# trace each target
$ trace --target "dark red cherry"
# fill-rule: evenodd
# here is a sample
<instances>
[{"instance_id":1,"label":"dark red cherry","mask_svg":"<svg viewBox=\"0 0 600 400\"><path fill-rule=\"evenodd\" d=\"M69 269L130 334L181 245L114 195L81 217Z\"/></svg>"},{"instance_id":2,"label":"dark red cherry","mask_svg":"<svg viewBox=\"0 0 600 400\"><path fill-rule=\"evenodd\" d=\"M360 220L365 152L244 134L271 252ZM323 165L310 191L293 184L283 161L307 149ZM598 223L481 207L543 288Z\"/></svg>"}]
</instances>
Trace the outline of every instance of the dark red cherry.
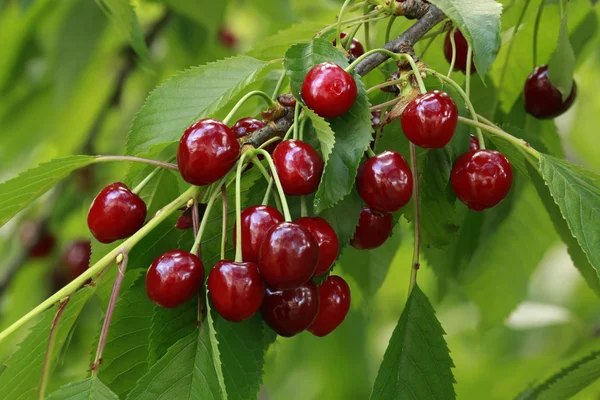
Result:
<instances>
[{"instance_id":1,"label":"dark red cherry","mask_svg":"<svg viewBox=\"0 0 600 400\"><path fill-rule=\"evenodd\" d=\"M312 334L319 337L323 337L327 335L337 328L344 320L350 308L351 298L350 288L344 279L338 276L329 276L319 287L319 310L315 319L308 329Z\"/></svg>"},{"instance_id":2,"label":"dark red cherry","mask_svg":"<svg viewBox=\"0 0 600 400\"><path fill-rule=\"evenodd\" d=\"M149 299L158 305L165 308L174 308L190 300L198 294L204 279L204 269L201 261L196 255L182 250L172 250L163 254L156 259L148 269L146 277L146 289Z\"/></svg>"},{"instance_id":3,"label":"dark red cherry","mask_svg":"<svg viewBox=\"0 0 600 400\"><path fill-rule=\"evenodd\" d=\"M349 52L353 57L357 58L363 55L364 53L364 48L362 44L357 39L353 38L349 48ZM341 32L340 36L342 40L347 36L347 32ZM336 46L337 42L334 38L333 45Z\"/></svg>"},{"instance_id":4,"label":"dark red cherry","mask_svg":"<svg viewBox=\"0 0 600 400\"><path fill-rule=\"evenodd\" d=\"M557 117L567 111L572 105L576 97L577 91L576 83L573 81L572 91L564 102L561 93L552 83L549 78L547 65L543 65L534 69L525 82L524 91L525 108L526 112L539 119L549 119Z\"/></svg>"},{"instance_id":5,"label":"dark red cherry","mask_svg":"<svg viewBox=\"0 0 600 400\"><path fill-rule=\"evenodd\" d=\"M468 43L462 33L458 29L454 29L454 38L456 50L456 55L454 67L454 70L459 70L466 74L467 61ZM452 45L450 39L450 35L452 31L448 31L445 38L444 47L444 54L446 59L448 63L451 63L452 57ZM472 56L471 63L471 74L476 73L476 69L474 61Z\"/></svg>"},{"instance_id":6,"label":"dark red cherry","mask_svg":"<svg viewBox=\"0 0 600 400\"><path fill-rule=\"evenodd\" d=\"M336 233L329 223L322 218L317 216L318 217L303 217L296 220L295 223L303 227L311 233L318 243L320 256L318 265L313 276L320 276L326 273L332 267L338 256L339 250L339 241Z\"/></svg>"},{"instance_id":7,"label":"dark red cherry","mask_svg":"<svg viewBox=\"0 0 600 400\"><path fill-rule=\"evenodd\" d=\"M246 136L251 133L266 126L264 122L255 118L248 117L238 120L231 128L231 129L235 136L239 139Z\"/></svg>"},{"instance_id":8,"label":"dark red cherry","mask_svg":"<svg viewBox=\"0 0 600 400\"><path fill-rule=\"evenodd\" d=\"M258 267L266 282L271 288L282 290L292 289L300 286L310 280L316 270L319 260L319 244L309 231L297 224L289 222L283 222L271 227L264 239L259 252Z\"/></svg>"},{"instance_id":9,"label":"dark red cherry","mask_svg":"<svg viewBox=\"0 0 600 400\"><path fill-rule=\"evenodd\" d=\"M451 185L457 197L473 211L480 211L494 206L504 199L509 192L512 184L513 177L511 164L504 155L496 151L490 150L478 150L463 154L456 161L453 167L451 175Z\"/></svg>"},{"instance_id":10,"label":"dark red cherry","mask_svg":"<svg viewBox=\"0 0 600 400\"><path fill-rule=\"evenodd\" d=\"M212 119L203 119L193 124L186 129L180 141L177 153L177 161L182 178L189 183L200 186L212 183L223 177L233 166L239 157L240 153L240 145L235 135L226 125L219 121Z\"/></svg>"},{"instance_id":11,"label":"dark red cherry","mask_svg":"<svg viewBox=\"0 0 600 400\"><path fill-rule=\"evenodd\" d=\"M232 49L236 47L238 42L238 40L234 33L227 27L224 26L219 29L218 34L218 39L219 41L224 47Z\"/></svg>"},{"instance_id":12,"label":"dark red cherry","mask_svg":"<svg viewBox=\"0 0 600 400\"><path fill-rule=\"evenodd\" d=\"M185 207L180 209L184 211L181 214L177 219L175 227L178 229L185 230L193 228L193 216L192 212L194 209ZM197 203L198 213L198 218L200 222L208 204L201 203Z\"/></svg>"},{"instance_id":13,"label":"dark red cherry","mask_svg":"<svg viewBox=\"0 0 600 400\"><path fill-rule=\"evenodd\" d=\"M372 157L360 166L356 180L358 193L372 210L383 212L394 212L406 205L411 199L413 187L413 182L410 168L403 156L394 151L385 151L373 157Z\"/></svg>"},{"instance_id":14,"label":"dark red cherry","mask_svg":"<svg viewBox=\"0 0 600 400\"><path fill-rule=\"evenodd\" d=\"M475 151L480 149L479 141L478 140L477 136L471 135L470 134L469 141L469 147L470 151Z\"/></svg>"},{"instance_id":15,"label":"dark red cherry","mask_svg":"<svg viewBox=\"0 0 600 400\"><path fill-rule=\"evenodd\" d=\"M356 83L351 75L338 65L329 62L325 62L315 66L309 71L304 80L301 91L302 97L307 106L320 116L326 118L335 118L340 116L349 110L355 102L358 93Z\"/></svg>"},{"instance_id":16,"label":"dark red cherry","mask_svg":"<svg viewBox=\"0 0 600 400\"><path fill-rule=\"evenodd\" d=\"M45 226L39 227L34 221L26 221L21 227L19 232L21 241L26 248L29 248L28 255L33 258L41 258L49 255L52 251L56 242L54 235L49 232ZM42 230L38 234L38 229Z\"/></svg>"},{"instance_id":17,"label":"dark red cherry","mask_svg":"<svg viewBox=\"0 0 600 400\"><path fill-rule=\"evenodd\" d=\"M367 207L363 207L354 235L350 243L354 247L361 250L367 250L376 248L382 245L388 238L391 235L393 227L393 219L392 214L386 213L378 213L373 211Z\"/></svg>"},{"instance_id":18,"label":"dark red cherry","mask_svg":"<svg viewBox=\"0 0 600 400\"><path fill-rule=\"evenodd\" d=\"M320 182L324 166L323 160L319 153L307 143L297 140L287 140L280 143L273 152L273 161L275 166L284 191L286 195L307 195L316 191Z\"/></svg>"},{"instance_id":19,"label":"dark red cherry","mask_svg":"<svg viewBox=\"0 0 600 400\"><path fill-rule=\"evenodd\" d=\"M238 262L225 260L221 260L210 271L207 283L208 292L212 303L217 312L225 319L230 321L239 322L248 319L258 311L262 303L265 290L265 284L259 272L258 267L255 262Z\"/></svg>"},{"instance_id":20,"label":"dark red cherry","mask_svg":"<svg viewBox=\"0 0 600 400\"><path fill-rule=\"evenodd\" d=\"M420 95L409 103L401 115L401 123L404 134L411 142L423 148L440 148L445 146L452 139L458 120L458 108L452 99L448 94L436 90Z\"/></svg>"},{"instance_id":21,"label":"dark red cherry","mask_svg":"<svg viewBox=\"0 0 600 400\"><path fill-rule=\"evenodd\" d=\"M308 283L294 289L281 291L267 289L265 295L261 309L262 315L265 321L278 335L286 337L291 337L307 329L314 320L319 309L319 291L313 282L306 282Z\"/></svg>"},{"instance_id":22,"label":"dark red cherry","mask_svg":"<svg viewBox=\"0 0 600 400\"><path fill-rule=\"evenodd\" d=\"M106 186L97 196L92 203L88 213L87 221L89 229L96 239L102 243L110 243L117 240L127 238L139 230L143 225L146 218L147 209L143 200L137 195L131 192L125 184L118 182Z\"/></svg>"},{"instance_id":23,"label":"dark red cherry","mask_svg":"<svg viewBox=\"0 0 600 400\"><path fill-rule=\"evenodd\" d=\"M251 206L242 211L241 216L242 250L242 260L249 262L258 262L260 248L267 233L272 227L279 223L284 222L284 218L278 210L270 206ZM237 246L237 225L234 223L234 246Z\"/></svg>"},{"instance_id":24,"label":"dark red cherry","mask_svg":"<svg viewBox=\"0 0 600 400\"><path fill-rule=\"evenodd\" d=\"M91 255L91 243L87 240L78 240L69 244L65 250L62 257L63 264L65 265L68 272L69 279L72 280L76 278L87 270L89 266Z\"/></svg>"}]
</instances>

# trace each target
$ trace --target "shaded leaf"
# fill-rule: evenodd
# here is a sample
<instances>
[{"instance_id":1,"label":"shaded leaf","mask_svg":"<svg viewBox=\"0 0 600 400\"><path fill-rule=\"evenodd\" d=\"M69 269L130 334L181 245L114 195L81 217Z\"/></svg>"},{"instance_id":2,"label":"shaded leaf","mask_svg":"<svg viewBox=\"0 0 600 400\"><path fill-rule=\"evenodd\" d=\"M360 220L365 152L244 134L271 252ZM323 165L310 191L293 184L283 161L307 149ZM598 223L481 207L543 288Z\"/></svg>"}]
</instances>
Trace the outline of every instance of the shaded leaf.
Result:
<instances>
[{"instance_id":1,"label":"shaded leaf","mask_svg":"<svg viewBox=\"0 0 600 400\"><path fill-rule=\"evenodd\" d=\"M293 25L288 28L281 30L275 34L256 43L253 48L249 50L247 54L258 59L267 60L275 59L281 57L289 47L297 43L311 40L318 31L323 27L323 23L311 22L304 22L300 24Z\"/></svg>"},{"instance_id":2,"label":"shaded leaf","mask_svg":"<svg viewBox=\"0 0 600 400\"><path fill-rule=\"evenodd\" d=\"M576 61L574 51L570 43L566 12L561 19L557 48L548 65L548 76L553 85L560 91L564 102L571 93L573 84L573 75Z\"/></svg>"},{"instance_id":3,"label":"shaded leaf","mask_svg":"<svg viewBox=\"0 0 600 400\"><path fill-rule=\"evenodd\" d=\"M117 400L120 398L96 377L92 377L81 381L71 383L62 387L48 396L46 400L62 400L66 399L73 400Z\"/></svg>"},{"instance_id":4,"label":"shaded leaf","mask_svg":"<svg viewBox=\"0 0 600 400\"><path fill-rule=\"evenodd\" d=\"M333 228L337 234L341 250L348 245L354 234L359 219L363 204L362 200L354 188L350 193L334 206L323 211L319 215L327 221Z\"/></svg>"}]
</instances>

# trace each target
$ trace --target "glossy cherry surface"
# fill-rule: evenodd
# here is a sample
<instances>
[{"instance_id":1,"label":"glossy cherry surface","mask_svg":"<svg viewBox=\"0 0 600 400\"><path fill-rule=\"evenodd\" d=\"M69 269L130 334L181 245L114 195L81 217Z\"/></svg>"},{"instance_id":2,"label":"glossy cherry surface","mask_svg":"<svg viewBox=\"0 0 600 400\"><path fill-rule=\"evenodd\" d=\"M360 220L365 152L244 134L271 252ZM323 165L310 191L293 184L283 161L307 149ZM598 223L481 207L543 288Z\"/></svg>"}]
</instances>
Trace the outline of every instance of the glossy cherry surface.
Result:
<instances>
[{"instance_id":1,"label":"glossy cherry surface","mask_svg":"<svg viewBox=\"0 0 600 400\"><path fill-rule=\"evenodd\" d=\"M549 119L557 117L567 111L572 105L576 97L577 89L575 82L573 80L573 86L570 95L563 101L561 93L552 83L549 78L547 64L534 69L527 79L524 88L524 94L525 108L526 112L539 119Z\"/></svg>"},{"instance_id":2,"label":"glossy cherry surface","mask_svg":"<svg viewBox=\"0 0 600 400\"><path fill-rule=\"evenodd\" d=\"M309 231L297 224L289 222L282 222L271 228L265 237L260 249L258 264L260 271L268 285L275 289L284 290L296 288L304 284L313 276L319 261L319 244Z\"/></svg>"},{"instance_id":3,"label":"glossy cherry surface","mask_svg":"<svg viewBox=\"0 0 600 400\"><path fill-rule=\"evenodd\" d=\"M309 282L299 287L294 289L282 291L267 289L265 295L261 309L263 318L268 325L278 334L285 337L291 337L307 329L314 320L319 309L319 292L314 283Z\"/></svg>"},{"instance_id":4,"label":"glossy cherry surface","mask_svg":"<svg viewBox=\"0 0 600 400\"><path fill-rule=\"evenodd\" d=\"M401 120L402 129L406 137L413 143L423 148L440 148L445 146L452 139L458 120L458 108L452 99L448 94L436 90L420 95L409 103L402 113Z\"/></svg>"},{"instance_id":5,"label":"glossy cherry surface","mask_svg":"<svg viewBox=\"0 0 600 400\"><path fill-rule=\"evenodd\" d=\"M319 287L319 310L315 319L308 329L314 335L320 337L326 336L338 327L344 320L350 308L351 298L350 288L344 279L338 276L331 275Z\"/></svg>"},{"instance_id":6,"label":"glossy cherry surface","mask_svg":"<svg viewBox=\"0 0 600 400\"><path fill-rule=\"evenodd\" d=\"M480 211L494 206L504 199L509 192L512 184L513 177L511 164L504 155L496 151L490 150L479 150L470 152L464 154L457 159L453 167L451 175L451 185L457 197L473 211Z\"/></svg>"},{"instance_id":7,"label":"glossy cherry surface","mask_svg":"<svg viewBox=\"0 0 600 400\"><path fill-rule=\"evenodd\" d=\"M110 243L117 240L127 238L139 230L143 225L146 218L147 209L143 200L137 195L131 192L125 184L118 182L106 186L97 196L92 203L88 213L87 221L89 229L96 239L102 243Z\"/></svg>"},{"instance_id":8,"label":"glossy cherry surface","mask_svg":"<svg viewBox=\"0 0 600 400\"><path fill-rule=\"evenodd\" d=\"M255 118L247 117L239 120L230 128L234 134L238 139L244 137L253 132L266 126L264 122Z\"/></svg>"},{"instance_id":9,"label":"glossy cherry surface","mask_svg":"<svg viewBox=\"0 0 600 400\"><path fill-rule=\"evenodd\" d=\"M358 93L356 83L351 75L338 65L330 62L325 62L315 66L309 71L304 80L301 91L302 97L307 106L320 116L326 118L335 118L340 116L349 110L355 102Z\"/></svg>"},{"instance_id":10,"label":"glossy cherry surface","mask_svg":"<svg viewBox=\"0 0 600 400\"><path fill-rule=\"evenodd\" d=\"M62 255L62 262L67 268L69 279L72 280L76 278L87 270L89 266L91 255L91 243L87 240L78 240L69 244Z\"/></svg>"},{"instance_id":11,"label":"glossy cherry surface","mask_svg":"<svg viewBox=\"0 0 600 400\"><path fill-rule=\"evenodd\" d=\"M312 147L307 143L297 140L287 140L280 143L273 152L273 160L284 191L286 195L307 195L317 190L320 181L324 166L323 160L320 154Z\"/></svg>"},{"instance_id":12,"label":"glossy cherry surface","mask_svg":"<svg viewBox=\"0 0 600 400\"><path fill-rule=\"evenodd\" d=\"M360 166L357 177L357 189L359 194L371 209L381 212L394 212L406 205L411 199L413 187L413 182L410 168L403 156L394 151L385 151L373 157L372 157Z\"/></svg>"},{"instance_id":13,"label":"glossy cherry surface","mask_svg":"<svg viewBox=\"0 0 600 400\"><path fill-rule=\"evenodd\" d=\"M359 219L354 235L350 243L354 247L361 250L367 250L376 248L382 245L388 238L391 235L393 227L393 219L392 214L386 213L376 213L367 207L363 207Z\"/></svg>"},{"instance_id":14,"label":"glossy cherry surface","mask_svg":"<svg viewBox=\"0 0 600 400\"><path fill-rule=\"evenodd\" d=\"M479 141L478 140L477 136L471 135L470 134L469 141L469 150L471 151L475 151L480 149Z\"/></svg>"},{"instance_id":15,"label":"glossy cherry surface","mask_svg":"<svg viewBox=\"0 0 600 400\"><path fill-rule=\"evenodd\" d=\"M239 262L224 260L220 260L211 270L207 281L208 293L214 308L224 318L230 321L239 322L248 319L258 311L262 303L265 290L265 284L259 272L257 264L252 262Z\"/></svg>"},{"instance_id":16,"label":"glossy cherry surface","mask_svg":"<svg viewBox=\"0 0 600 400\"><path fill-rule=\"evenodd\" d=\"M203 119L193 124L186 129L180 141L177 153L177 161L181 175L187 182L198 186L210 184L223 177L233 166L239 157L240 153L240 145L234 133L222 122L212 119Z\"/></svg>"},{"instance_id":17,"label":"glossy cherry surface","mask_svg":"<svg viewBox=\"0 0 600 400\"><path fill-rule=\"evenodd\" d=\"M260 248L267 233L272 227L284 221L284 218L278 210L270 206L251 206L242 211L241 216L242 250L242 260L252 262L258 262ZM237 246L237 237L236 233L237 225L234 225L234 246Z\"/></svg>"},{"instance_id":18,"label":"glossy cherry surface","mask_svg":"<svg viewBox=\"0 0 600 400\"><path fill-rule=\"evenodd\" d=\"M203 282L204 276L204 269L201 261L196 255L182 250L172 250L163 254L156 259L148 269L146 277L146 289L149 299L158 305L165 308L174 308L190 300L197 295Z\"/></svg>"},{"instance_id":19,"label":"glossy cherry surface","mask_svg":"<svg viewBox=\"0 0 600 400\"><path fill-rule=\"evenodd\" d=\"M320 276L326 273L334 265L339 253L339 241L336 233L329 223L321 217L303 217L295 220L295 223L303 227L311 233L318 243L320 256L318 265L313 276Z\"/></svg>"},{"instance_id":20,"label":"glossy cherry surface","mask_svg":"<svg viewBox=\"0 0 600 400\"><path fill-rule=\"evenodd\" d=\"M53 234L48 231L46 227L42 227L38 237L36 238L38 228L36 223L32 221L26 221L21 227L19 233L21 241L25 247L29 248L28 255L33 258L41 258L50 254L54 248L56 240Z\"/></svg>"},{"instance_id":21,"label":"glossy cherry surface","mask_svg":"<svg viewBox=\"0 0 600 400\"><path fill-rule=\"evenodd\" d=\"M348 49L349 53L355 58L357 58L364 54L364 48L362 44L355 38L353 38L349 48ZM340 36L342 40L347 36L347 32L341 32ZM334 40L332 45L336 46L337 42L338 41Z\"/></svg>"},{"instance_id":22,"label":"glossy cherry surface","mask_svg":"<svg viewBox=\"0 0 600 400\"><path fill-rule=\"evenodd\" d=\"M454 70L459 70L466 74L467 62L468 43L462 33L457 29L454 32L454 38L456 50L456 55L454 67ZM444 54L446 59L448 63L451 63L452 55L452 46L450 38L451 31L448 31L445 38L444 45ZM472 56L471 63L471 72L472 74L476 72L476 69L474 61Z\"/></svg>"}]
</instances>

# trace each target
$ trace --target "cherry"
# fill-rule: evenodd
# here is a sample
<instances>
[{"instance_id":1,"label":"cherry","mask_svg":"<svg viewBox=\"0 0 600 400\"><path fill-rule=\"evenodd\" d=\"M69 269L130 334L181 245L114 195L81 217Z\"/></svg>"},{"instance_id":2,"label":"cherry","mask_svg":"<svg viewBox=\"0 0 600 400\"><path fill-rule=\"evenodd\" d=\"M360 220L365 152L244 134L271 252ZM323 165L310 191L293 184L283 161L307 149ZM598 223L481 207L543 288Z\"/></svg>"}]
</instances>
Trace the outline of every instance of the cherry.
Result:
<instances>
[{"instance_id":1,"label":"cherry","mask_svg":"<svg viewBox=\"0 0 600 400\"><path fill-rule=\"evenodd\" d=\"M235 136L239 139L246 136L251 133L266 126L264 122L255 118L248 117L238 120L231 128L231 129Z\"/></svg>"},{"instance_id":2,"label":"cherry","mask_svg":"<svg viewBox=\"0 0 600 400\"><path fill-rule=\"evenodd\" d=\"M324 166L323 160L319 153L307 143L297 140L287 140L282 142L278 145L273 153L273 161L275 166L284 191L286 195L308 195L316 190L320 182Z\"/></svg>"},{"instance_id":3,"label":"cherry","mask_svg":"<svg viewBox=\"0 0 600 400\"><path fill-rule=\"evenodd\" d=\"M300 286L307 282L313 275L319 262L319 244L309 231L297 224L289 222L282 222L272 227L266 235L260 249L258 262L258 266L267 284L273 288L283 290L292 289Z\"/></svg>"},{"instance_id":4,"label":"cherry","mask_svg":"<svg viewBox=\"0 0 600 400\"><path fill-rule=\"evenodd\" d=\"M199 291L204 279L204 268L199 258L195 254L180 250L171 250L161 255L152 263L147 272L146 279L146 289L149 299L158 305L165 308L174 308L186 302L194 297Z\"/></svg>"},{"instance_id":5,"label":"cherry","mask_svg":"<svg viewBox=\"0 0 600 400\"><path fill-rule=\"evenodd\" d=\"M452 98L446 93L437 90L420 95L409 103L401 115L401 123L404 134L411 142L423 148L440 148L445 146L452 139L458 120L458 109Z\"/></svg>"},{"instance_id":6,"label":"cherry","mask_svg":"<svg viewBox=\"0 0 600 400\"><path fill-rule=\"evenodd\" d=\"M403 156L394 151L385 151L373 157L372 157L360 166L356 180L358 193L372 210L380 212L392 212L396 211L404 206L409 202L412 195L413 185L411 170Z\"/></svg>"},{"instance_id":7,"label":"cherry","mask_svg":"<svg viewBox=\"0 0 600 400\"><path fill-rule=\"evenodd\" d=\"M371 120L372 124L372 129L375 130L378 128L381 122L381 110L378 110L371 112L372 118Z\"/></svg>"},{"instance_id":8,"label":"cherry","mask_svg":"<svg viewBox=\"0 0 600 400\"><path fill-rule=\"evenodd\" d=\"M363 55L364 53L364 48L362 44L357 39L353 38L349 48L349 52L353 57L357 58ZM347 33L343 32L341 32L340 36L342 40L347 36ZM334 38L333 45L336 46L337 42Z\"/></svg>"},{"instance_id":9,"label":"cherry","mask_svg":"<svg viewBox=\"0 0 600 400\"><path fill-rule=\"evenodd\" d=\"M301 91L302 97L307 106L320 116L326 118L335 118L340 116L349 110L355 102L358 93L356 83L351 75L338 65L329 62L325 62L315 66L309 71L304 80Z\"/></svg>"},{"instance_id":10,"label":"cherry","mask_svg":"<svg viewBox=\"0 0 600 400\"><path fill-rule=\"evenodd\" d=\"M184 207L179 209L183 211L177 220L175 227L181 230L187 230L193 228L193 213L192 215L193 209L190 207ZM208 204L201 203L197 203L196 207L198 208L198 218L200 222Z\"/></svg>"},{"instance_id":11,"label":"cherry","mask_svg":"<svg viewBox=\"0 0 600 400\"><path fill-rule=\"evenodd\" d=\"M319 310L315 319L308 329L312 334L319 337L323 337L327 335L337 328L344 320L350 308L351 297L350 288L344 279L338 276L329 276L319 287Z\"/></svg>"},{"instance_id":12,"label":"cherry","mask_svg":"<svg viewBox=\"0 0 600 400\"><path fill-rule=\"evenodd\" d=\"M457 197L473 211L480 211L494 206L504 199L510 190L512 183L513 177L511 164L504 155L496 151L490 150L478 150L465 153L458 158L453 167L451 175L451 185Z\"/></svg>"},{"instance_id":13,"label":"cherry","mask_svg":"<svg viewBox=\"0 0 600 400\"><path fill-rule=\"evenodd\" d=\"M227 27L224 26L219 29L218 33L218 37L219 41L224 47L229 48L231 49L236 47L238 42L238 40L234 33Z\"/></svg>"},{"instance_id":14,"label":"cherry","mask_svg":"<svg viewBox=\"0 0 600 400\"><path fill-rule=\"evenodd\" d=\"M270 289L266 290L265 295L261 309L262 315L265 321L278 335L286 337L291 337L305 330L311 325L315 318L319 309L319 291L313 282L307 282L306 284L291 290L278 291Z\"/></svg>"},{"instance_id":15,"label":"cherry","mask_svg":"<svg viewBox=\"0 0 600 400\"><path fill-rule=\"evenodd\" d=\"M527 79L524 88L524 92L525 108L526 112L539 119L549 119L557 117L567 111L572 105L576 97L577 89L575 82L574 82L570 93L566 100L563 101L561 93L552 83L548 77L548 65L543 65L534 69Z\"/></svg>"},{"instance_id":16,"label":"cherry","mask_svg":"<svg viewBox=\"0 0 600 400\"><path fill-rule=\"evenodd\" d=\"M211 269L207 282L207 286L210 298L216 311L224 318L230 321L239 322L248 319L258 311L262 303L265 290L265 285L255 262L238 262L225 260L221 260Z\"/></svg>"},{"instance_id":17,"label":"cherry","mask_svg":"<svg viewBox=\"0 0 600 400\"><path fill-rule=\"evenodd\" d=\"M242 260L249 262L258 262L260 248L267 233L272 227L284 221L284 218L278 210L270 206L261 205L259 206L251 206L242 211L241 216L242 250ZM237 246L237 224L234 224L234 246Z\"/></svg>"},{"instance_id":18,"label":"cherry","mask_svg":"<svg viewBox=\"0 0 600 400\"><path fill-rule=\"evenodd\" d=\"M91 255L91 242L87 240L79 240L71 242L62 255L62 261L68 271L69 279L72 280L76 278L87 270L89 266Z\"/></svg>"},{"instance_id":19,"label":"cherry","mask_svg":"<svg viewBox=\"0 0 600 400\"><path fill-rule=\"evenodd\" d=\"M137 195L130 191L128 187L122 183L118 182L106 186L96 197L92 203L88 213L87 221L89 229L96 239L103 243L110 243L117 240L129 237L140 229L143 225L146 218L147 209L143 200Z\"/></svg>"},{"instance_id":20,"label":"cherry","mask_svg":"<svg viewBox=\"0 0 600 400\"><path fill-rule=\"evenodd\" d=\"M203 119L193 124L186 129L180 141L177 154L177 162L183 179L189 183L199 186L210 184L221 178L233 167L240 155L240 145L232 131L222 122L212 119Z\"/></svg>"},{"instance_id":21,"label":"cherry","mask_svg":"<svg viewBox=\"0 0 600 400\"><path fill-rule=\"evenodd\" d=\"M318 243L320 256L318 264L313 276L320 276L328 272L337 259L339 251L339 241L336 233L329 223L325 219L318 217L301 217L294 222L309 231Z\"/></svg>"},{"instance_id":22,"label":"cherry","mask_svg":"<svg viewBox=\"0 0 600 400\"><path fill-rule=\"evenodd\" d=\"M367 207L363 207L359 219L354 235L350 243L352 247L362 250L367 250L376 248L382 245L388 238L391 235L393 227L393 219L392 214L386 213L377 213Z\"/></svg>"},{"instance_id":23,"label":"cherry","mask_svg":"<svg viewBox=\"0 0 600 400\"><path fill-rule=\"evenodd\" d=\"M458 29L454 29L454 38L456 51L456 55L454 67L454 70L459 70L466 74L467 65L467 61L468 43L463 35ZM451 63L452 57L452 45L450 39L450 35L452 31L451 29L446 35L444 45L444 54L446 59L448 63ZM476 73L476 69L474 61L472 56L471 63L471 74Z\"/></svg>"},{"instance_id":24,"label":"cherry","mask_svg":"<svg viewBox=\"0 0 600 400\"><path fill-rule=\"evenodd\" d=\"M478 140L477 136L471 135L470 134L469 141L469 147L470 151L475 151L480 149L479 141Z\"/></svg>"},{"instance_id":25,"label":"cherry","mask_svg":"<svg viewBox=\"0 0 600 400\"><path fill-rule=\"evenodd\" d=\"M47 230L45 226L39 228L36 223L32 221L26 221L21 227L19 232L21 241L25 247L29 248L28 253L29 257L36 258L41 258L49 255L55 247L55 236ZM38 237L36 237L38 229L42 229Z\"/></svg>"}]
</instances>

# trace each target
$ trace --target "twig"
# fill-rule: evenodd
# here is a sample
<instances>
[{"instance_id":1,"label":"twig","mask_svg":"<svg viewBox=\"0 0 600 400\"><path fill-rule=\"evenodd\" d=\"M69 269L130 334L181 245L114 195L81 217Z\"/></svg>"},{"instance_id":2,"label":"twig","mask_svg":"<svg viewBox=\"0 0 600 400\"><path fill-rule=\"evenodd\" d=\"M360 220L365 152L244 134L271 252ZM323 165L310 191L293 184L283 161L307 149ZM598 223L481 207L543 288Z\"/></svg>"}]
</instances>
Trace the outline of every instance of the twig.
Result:
<instances>
[{"instance_id":1,"label":"twig","mask_svg":"<svg viewBox=\"0 0 600 400\"><path fill-rule=\"evenodd\" d=\"M50 332L47 344L40 383L38 397L38 399L42 400L44 397L50 372L50 363L52 356L53 348L55 340L57 328L60 319L71 297L67 297L59 303L57 312L54 317L51 325Z\"/></svg>"}]
</instances>

